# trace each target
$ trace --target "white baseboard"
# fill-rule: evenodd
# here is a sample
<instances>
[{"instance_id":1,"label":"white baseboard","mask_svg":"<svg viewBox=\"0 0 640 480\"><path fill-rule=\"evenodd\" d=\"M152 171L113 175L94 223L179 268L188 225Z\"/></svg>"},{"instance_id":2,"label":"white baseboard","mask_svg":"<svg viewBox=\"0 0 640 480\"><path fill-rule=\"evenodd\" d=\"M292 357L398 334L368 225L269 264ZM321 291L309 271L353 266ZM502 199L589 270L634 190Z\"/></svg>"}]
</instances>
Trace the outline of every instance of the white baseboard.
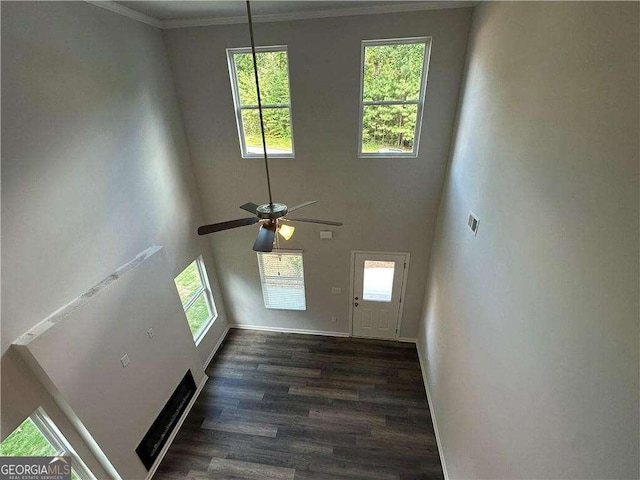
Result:
<instances>
[{"instance_id":1,"label":"white baseboard","mask_svg":"<svg viewBox=\"0 0 640 480\"><path fill-rule=\"evenodd\" d=\"M203 368L206 370L209 364L212 360L214 356L226 337L226 336L231 326L229 325L228 324L225 330L209 356L206 361Z\"/></svg>"},{"instance_id":2,"label":"white baseboard","mask_svg":"<svg viewBox=\"0 0 640 480\"><path fill-rule=\"evenodd\" d=\"M347 332L324 331L301 329L296 329L276 327L255 326L251 325L245 325L233 324L229 326L231 328L264 331L284 333L294 333L298 334L319 335L323 336L344 337L349 337L349 333Z\"/></svg>"},{"instance_id":3,"label":"white baseboard","mask_svg":"<svg viewBox=\"0 0 640 480\"><path fill-rule=\"evenodd\" d=\"M196 391L179 420L162 449L148 473L145 480L151 480L156 471L171 445L174 439L188 415L209 378L206 374L198 386Z\"/></svg>"},{"instance_id":4,"label":"white baseboard","mask_svg":"<svg viewBox=\"0 0 640 480\"><path fill-rule=\"evenodd\" d=\"M325 331L302 329L296 329L277 327L258 326L250 325L232 324L227 328L232 328L250 330L264 331L284 333L291 333L326 336L343 337L348 337L350 336L348 332ZM406 343L417 343L417 339L408 337L400 337L395 341ZM354 337L355 338L369 338L367 337ZM390 341L394 341L392 338ZM213 353L211 357L213 357Z\"/></svg>"},{"instance_id":5,"label":"white baseboard","mask_svg":"<svg viewBox=\"0 0 640 480\"><path fill-rule=\"evenodd\" d=\"M426 392L433 425L435 433L438 450L445 479L448 480L449 478L447 469L441 440L439 434L435 413L426 373L426 366L423 359L422 349L420 344L416 341L416 348L418 353L419 361Z\"/></svg>"},{"instance_id":6,"label":"white baseboard","mask_svg":"<svg viewBox=\"0 0 640 480\"><path fill-rule=\"evenodd\" d=\"M415 338L403 337L399 337L397 340L398 342L409 343L417 344L417 339Z\"/></svg>"}]
</instances>

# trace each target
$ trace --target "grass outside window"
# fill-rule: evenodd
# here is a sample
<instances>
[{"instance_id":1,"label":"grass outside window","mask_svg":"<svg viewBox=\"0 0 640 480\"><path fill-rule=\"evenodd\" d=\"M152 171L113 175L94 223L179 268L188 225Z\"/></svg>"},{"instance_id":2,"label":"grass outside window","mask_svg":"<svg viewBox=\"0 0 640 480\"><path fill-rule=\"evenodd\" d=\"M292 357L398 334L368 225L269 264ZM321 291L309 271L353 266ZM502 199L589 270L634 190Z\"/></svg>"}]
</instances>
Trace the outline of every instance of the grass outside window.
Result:
<instances>
[{"instance_id":1,"label":"grass outside window","mask_svg":"<svg viewBox=\"0 0 640 480\"><path fill-rule=\"evenodd\" d=\"M95 478L73 450L66 440L51 421L42 408L39 408L0 443L0 457L44 457L71 456L71 480L91 479Z\"/></svg>"},{"instance_id":2,"label":"grass outside window","mask_svg":"<svg viewBox=\"0 0 640 480\"><path fill-rule=\"evenodd\" d=\"M28 418L0 444L0 456L34 456L38 457L43 456L55 456L58 452L51 444L37 427L31 418Z\"/></svg>"},{"instance_id":3,"label":"grass outside window","mask_svg":"<svg viewBox=\"0 0 640 480\"><path fill-rule=\"evenodd\" d=\"M198 258L183 270L174 280L186 317L191 332L194 339L197 343L207 328L215 319L217 315L209 286L207 281L203 263L201 258Z\"/></svg>"}]
</instances>

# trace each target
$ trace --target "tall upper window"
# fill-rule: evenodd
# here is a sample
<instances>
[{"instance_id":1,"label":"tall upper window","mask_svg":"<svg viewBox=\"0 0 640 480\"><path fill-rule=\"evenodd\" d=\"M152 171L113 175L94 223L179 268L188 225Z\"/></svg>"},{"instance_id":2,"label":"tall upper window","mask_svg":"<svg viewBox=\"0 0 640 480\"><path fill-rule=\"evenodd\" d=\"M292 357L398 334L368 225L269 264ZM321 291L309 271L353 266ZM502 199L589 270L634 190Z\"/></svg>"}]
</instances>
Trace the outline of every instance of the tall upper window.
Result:
<instances>
[{"instance_id":1,"label":"tall upper window","mask_svg":"<svg viewBox=\"0 0 640 480\"><path fill-rule=\"evenodd\" d=\"M427 80L428 63L430 51L430 37L399 39L362 41L362 71L359 152L360 157L417 157L418 147Z\"/></svg>"},{"instance_id":2,"label":"tall upper window","mask_svg":"<svg viewBox=\"0 0 640 480\"><path fill-rule=\"evenodd\" d=\"M287 46L275 46L273 47L257 47L256 51L261 99L268 157L273 158L290 158L294 156ZM237 123L241 150L242 158L263 157L263 152L253 60L250 47L227 49L229 69Z\"/></svg>"},{"instance_id":3,"label":"tall upper window","mask_svg":"<svg viewBox=\"0 0 640 480\"><path fill-rule=\"evenodd\" d=\"M294 310L306 310L305 290L303 260L302 253L298 251L280 251L271 253L258 253L258 261L265 308L271 309Z\"/></svg>"},{"instance_id":4,"label":"tall upper window","mask_svg":"<svg viewBox=\"0 0 640 480\"><path fill-rule=\"evenodd\" d=\"M201 257L199 257L177 276L174 281L178 291L192 335L197 344L206 332L208 328L217 317L217 313L205 271L203 262Z\"/></svg>"},{"instance_id":5,"label":"tall upper window","mask_svg":"<svg viewBox=\"0 0 640 480\"><path fill-rule=\"evenodd\" d=\"M5 439L0 445L0 456L37 457L56 457L71 456L71 480L90 479L94 480L95 478L42 408L39 408L10 434Z\"/></svg>"}]
</instances>

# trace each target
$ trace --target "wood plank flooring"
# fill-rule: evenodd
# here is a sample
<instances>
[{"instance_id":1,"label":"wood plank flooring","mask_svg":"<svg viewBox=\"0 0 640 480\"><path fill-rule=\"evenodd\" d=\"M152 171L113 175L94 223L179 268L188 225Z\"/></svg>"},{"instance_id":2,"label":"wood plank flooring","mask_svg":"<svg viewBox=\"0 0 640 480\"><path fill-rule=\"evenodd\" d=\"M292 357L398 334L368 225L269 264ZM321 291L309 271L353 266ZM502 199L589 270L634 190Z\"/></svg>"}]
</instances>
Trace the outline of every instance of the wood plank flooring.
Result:
<instances>
[{"instance_id":1,"label":"wood plank flooring","mask_svg":"<svg viewBox=\"0 0 640 480\"><path fill-rule=\"evenodd\" d=\"M206 479L243 480L399 480L442 479L443 475L415 345L387 341L262 332L232 329L207 370L209 379L155 475L156 480L202 480Z\"/></svg>"}]
</instances>

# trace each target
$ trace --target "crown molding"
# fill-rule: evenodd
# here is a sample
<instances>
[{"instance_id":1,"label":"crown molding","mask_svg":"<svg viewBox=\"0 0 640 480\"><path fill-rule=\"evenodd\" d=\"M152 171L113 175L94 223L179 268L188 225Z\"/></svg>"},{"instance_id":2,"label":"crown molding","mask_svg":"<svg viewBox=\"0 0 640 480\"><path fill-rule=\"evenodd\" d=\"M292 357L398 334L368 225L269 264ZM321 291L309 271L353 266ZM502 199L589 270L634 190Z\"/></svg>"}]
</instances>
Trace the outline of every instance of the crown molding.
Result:
<instances>
[{"instance_id":1,"label":"crown molding","mask_svg":"<svg viewBox=\"0 0 640 480\"><path fill-rule=\"evenodd\" d=\"M443 1L425 1L418 3L403 3L364 7L359 7L278 14L253 15L253 22L274 22L315 19L361 15L398 13L427 10L458 8L472 8L479 0L473 1L441 0ZM183 19L160 20L141 13L110 0L85 0L86 2L109 11L157 28L166 29L184 28L247 23L247 16L221 17L203 17Z\"/></svg>"},{"instance_id":2,"label":"crown molding","mask_svg":"<svg viewBox=\"0 0 640 480\"><path fill-rule=\"evenodd\" d=\"M85 0L85 2L126 17L157 28L163 28L162 21L139 12L122 5L109 0Z\"/></svg>"},{"instance_id":3,"label":"crown molding","mask_svg":"<svg viewBox=\"0 0 640 480\"><path fill-rule=\"evenodd\" d=\"M474 6L474 1L443 0L445 1L426 1L419 3L400 3L396 5L387 5L323 10L304 12L296 12L281 14L273 14L253 15L252 20L257 23L303 20L325 18L361 15L397 13L427 10L458 8L469 8ZM205 17L186 19L175 19L162 21L162 29L169 29L247 23L247 16L236 16L234 17Z\"/></svg>"}]
</instances>

